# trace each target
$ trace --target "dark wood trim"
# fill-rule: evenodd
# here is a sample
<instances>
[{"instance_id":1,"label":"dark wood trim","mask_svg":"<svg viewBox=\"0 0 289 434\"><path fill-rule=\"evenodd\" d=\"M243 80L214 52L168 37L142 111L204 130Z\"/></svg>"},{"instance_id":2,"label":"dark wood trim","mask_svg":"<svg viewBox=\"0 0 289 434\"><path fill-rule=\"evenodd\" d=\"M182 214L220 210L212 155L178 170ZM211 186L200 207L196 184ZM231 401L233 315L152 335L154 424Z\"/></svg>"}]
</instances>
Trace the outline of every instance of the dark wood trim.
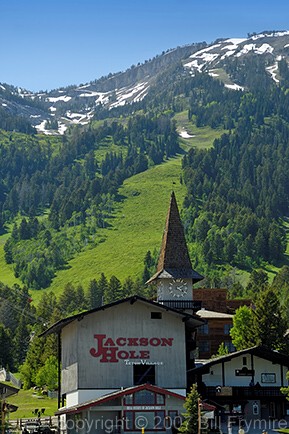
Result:
<instances>
[{"instance_id":1,"label":"dark wood trim","mask_svg":"<svg viewBox=\"0 0 289 434\"><path fill-rule=\"evenodd\" d=\"M222 365L222 386L225 386L225 365L223 360Z\"/></svg>"},{"instance_id":2,"label":"dark wood trim","mask_svg":"<svg viewBox=\"0 0 289 434\"><path fill-rule=\"evenodd\" d=\"M59 333L57 334L58 350L58 410L61 406L61 334Z\"/></svg>"},{"instance_id":3,"label":"dark wood trim","mask_svg":"<svg viewBox=\"0 0 289 434\"><path fill-rule=\"evenodd\" d=\"M251 363L252 377L252 381L254 385L255 383L255 378L254 363L254 356L251 352Z\"/></svg>"}]
</instances>

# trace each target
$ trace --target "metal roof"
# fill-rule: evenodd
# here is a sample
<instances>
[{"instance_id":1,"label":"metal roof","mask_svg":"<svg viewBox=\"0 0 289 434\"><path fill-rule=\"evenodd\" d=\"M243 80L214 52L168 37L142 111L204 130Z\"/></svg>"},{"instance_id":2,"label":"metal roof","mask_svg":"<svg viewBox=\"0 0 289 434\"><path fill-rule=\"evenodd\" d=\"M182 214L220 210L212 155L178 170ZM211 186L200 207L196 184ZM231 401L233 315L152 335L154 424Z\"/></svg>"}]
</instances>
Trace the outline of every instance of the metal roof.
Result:
<instances>
[{"instance_id":1,"label":"metal roof","mask_svg":"<svg viewBox=\"0 0 289 434\"><path fill-rule=\"evenodd\" d=\"M65 414L72 414L101 404L108 401L127 395L135 393L142 390L148 390L157 393L172 396L181 400L184 401L185 397L176 393L160 387L154 385L146 384L134 386L113 392L103 396L72 406L68 408L64 408L60 409L55 413L56 415Z\"/></svg>"},{"instance_id":2,"label":"metal roof","mask_svg":"<svg viewBox=\"0 0 289 434\"><path fill-rule=\"evenodd\" d=\"M255 346L250 348L230 353L226 355L214 358L209 360L205 363L190 370L188 372L200 373L207 370L210 367L216 364L224 362L228 362L237 357L242 356L246 354L251 354L263 359L267 360L289 367L289 356L287 355L271 349L265 346Z\"/></svg>"},{"instance_id":3,"label":"metal roof","mask_svg":"<svg viewBox=\"0 0 289 434\"><path fill-rule=\"evenodd\" d=\"M181 311L177 309L171 308L163 304L153 301L147 299L138 295L134 295L124 299L119 300L109 304L103 305L103 306L76 314L58 321L38 336L46 336L53 333L59 333L66 326L72 322L77 320L79 321L88 315L100 312L114 307L121 304L127 303L132 305L136 302L140 302L162 310L170 313L175 315L182 316L184 321L191 324L196 327L200 326L204 324L204 320L199 317L195 315L186 313Z\"/></svg>"}]
</instances>

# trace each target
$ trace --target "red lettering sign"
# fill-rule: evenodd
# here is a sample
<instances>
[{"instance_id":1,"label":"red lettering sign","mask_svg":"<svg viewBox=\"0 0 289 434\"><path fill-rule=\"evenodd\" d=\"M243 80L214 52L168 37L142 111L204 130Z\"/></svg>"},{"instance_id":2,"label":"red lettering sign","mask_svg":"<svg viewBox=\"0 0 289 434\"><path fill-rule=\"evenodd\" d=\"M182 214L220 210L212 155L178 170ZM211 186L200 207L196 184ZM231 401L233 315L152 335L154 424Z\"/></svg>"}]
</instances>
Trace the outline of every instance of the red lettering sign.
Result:
<instances>
[{"instance_id":1,"label":"red lettering sign","mask_svg":"<svg viewBox=\"0 0 289 434\"><path fill-rule=\"evenodd\" d=\"M169 346L171 347L173 343L173 338L161 338L155 337L149 338L143 337L139 338L131 337L127 338L123 337L119 337L114 340L104 334L97 334L93 336L96 340L96 348L91 348L90 353L92 357L99 358L100 363L117 363L121 360L136 359L150 359L150 351L146 350L140 350L142 351L119 349L119 347L145 347L149 346L156 347L160 346L164 347Z\"/></svg>"}]
</instances>

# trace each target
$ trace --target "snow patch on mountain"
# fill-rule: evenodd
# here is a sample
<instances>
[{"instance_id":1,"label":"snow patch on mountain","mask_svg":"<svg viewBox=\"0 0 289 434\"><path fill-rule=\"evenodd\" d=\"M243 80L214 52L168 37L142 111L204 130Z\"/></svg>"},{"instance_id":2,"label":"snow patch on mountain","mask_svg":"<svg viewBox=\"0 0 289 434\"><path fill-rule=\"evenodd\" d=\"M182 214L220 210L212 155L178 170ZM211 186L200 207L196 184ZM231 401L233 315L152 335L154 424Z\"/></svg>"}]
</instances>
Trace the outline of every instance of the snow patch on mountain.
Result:
<instances>
[{"instance_id":1,"label":"snow patch on mountain","mask_svg":"<svg viewBox=\"0 0 289 434\"><path fill-rule=\"evenodd\" d=\"M70 122L70 123L84 125L88 124L89 122L93 116L93 111L84 114L82 113L74 113L70 111L66 111L66 116Z\"/></svg>"},{"instance_id":2,"label":"snow patch on mountain","mask_svg":"<svg viewBox=\"0 0 289 434\"><path fill-rule=\"evenodd\" d=\"M272 77L275 82L278 83L281 81L277 78L278 66L278 61L273 65L271 66L266 68L266 69ZM280 58L279 60L281 60Z\"/></svg>"},{"instance_id":3,"label":"snow patch on mountain","mask_svg":"<svg viewBox=\"0 0 289 434\"><path fill-rule=\"evenodd\" d=\"M126 87L116 91L115 96L116 97L116 101L111 104L110 103L110 108L121 106L125 105L128 101L129 103L131 99L133 101L138 101L144 98L148 89L148 84L147 82L143 82L136 85L132 87Z\"/></svg>"},{"instance_id":4,"label":"snow patch on mountain","mask_svg":"<svg viewBox=\"0 0 289 434\"><path fill-rule=\"evenodd\" d=\"M219 53L210 53L210 51L215 50L215 49L220 47L222 45L220 44L216 44L211 46L204 49L198 51L190 56L190 59L194 59L192 61L185 64L184 67L190 69L194 68L198 69L199 72L201 72L202 68L206 63L210 63L217 59L219 57Z\"/></svg>"},{"instance_id":5,"label":"snow patch on mountain","mask_svg":"<svg viewBox=\"0 0 289 434\"><path fill-rule=\"evenodd\" d=\"M54 102L53 103L61 101L66 102L70 101L73 98L69 96L61 96L59 97L49 97L46 99L50 102Z\"/></svg>"},{"instance_id":6,"label":"snow patch on mountain","mask_svg":"<svg viewBox=\"0 0 289 434\"><path fill-rule=\"evenodd\" d=\"M219 77L219 74L215 72L212 70L208 72L208 76L209 75L212 77Z\"/></svg>"},{"instance_id":7,"label":"snow patch on mountain","mask_svg":"<svg viewBox=\"0 0 289 434\"><path fill-rule=\"evenodd\" d=\"M274 49L272 46L266 43L263 44L259 47L255 45L257 44L251 43L249 44L245 44L241 50L239 51L241 52L236 53L236 57L239 57L246 54L250 52L250 51L260 55L266 53L273 53Z\"/></svg>"},{"instance_id":8,"label":"snow patch on mountain","mask_svg":"<svg viewBox=\"0 0 289 434\"><path fill-rule=\"evenodd\" d=\"M236 84L225 84L225 87L233 90L241 90L243 91L244 89L245 88Z\"/></svg>"},{"instance_id":9,"label":"snow patch on mountain","mask_svg":"<svg viewBox=\"0 0 289 434\"><path fill-rule=\"evenodd\" d=\"M289 31L281 31L277 32L261 33L260 34L254 35L251 38L252 40L256 40L267 37L280 37L284 36L289 35Z\"/></svg>"},{"instance_id":10,"label":"snow patch on mountain","mask_svg":"<svg viewBox=\"0 0 289 434\"><path fill-rule=\"evenodd\" d=\"M189 134L186 130L182 130L179 132L179 136L185 139L191 138L196 136L194 135Z\"/></svg>"}]
</instances>

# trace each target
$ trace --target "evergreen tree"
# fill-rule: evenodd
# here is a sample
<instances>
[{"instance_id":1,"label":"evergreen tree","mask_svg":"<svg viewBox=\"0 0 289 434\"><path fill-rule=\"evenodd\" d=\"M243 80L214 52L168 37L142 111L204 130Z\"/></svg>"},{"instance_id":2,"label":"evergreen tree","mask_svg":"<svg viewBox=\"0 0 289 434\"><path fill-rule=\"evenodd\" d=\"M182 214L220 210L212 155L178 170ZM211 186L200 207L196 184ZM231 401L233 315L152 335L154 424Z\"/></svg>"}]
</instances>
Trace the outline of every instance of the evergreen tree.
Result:
<instances>
[{"instance_id":1,"label":"evergreen tree","mask_svg":"<svg viewBox=\"0 0 289 434\"><path fill-rule=\"evenodd\" d=\"M197 390L197 385L193 384L190 391L185 400L184 407L186 411L183 415L184 416L184 420L180 428L179 427L179 432L186 434L198 434L199 430L199 410L200 398L199 394Z\"/></svg>"},{"instance_id":2,"label":"evergreen tree","mask_svg":"<svg viewBox=\"0 0 289 434\"><path fill-rule=\"evenodd\" d=\"M123 284L122 293L123 293L123 297L128 297L134 295L134 288L135 290L134 282L130 276L126 278Z\"/></svg>"},{"instance_id":3,"label":"evergreen tree","mask_svg":"<svg viewBox=\"0 0 289 434\"><path fill-rule=\"evenodd\" d=\"M275 291L271 288L267 288L259 293L253 312L253 329L254 339L257 345L264 345L274 350L284 351L288 350L287 338L286 340L285 335L287 329L287 325L283 318L278 298Z\"/></svg>"},{"instance_id":4,"label":"evergreen tree","mask_svg":"<svg viewBox=\"0 0 289 434\"><path fill-rule=\"evenodd\" d=\"M55 295L51 290L49 293L44 292L37 306L36 311L36 312L38 323L42 325L44 329L48 327L51 323L51 318L55 309L57 305L57 299Z\"/></svg>"},{"instance_id":5,"label":"evergreen tree","mask_svg":"<svg viewBox=\"0 0 289 434\"><path fill-rule=\"evenodd\" d=\"M261 292L268 287L268 275L264 270L260 269L258 270L253 270L250 275L248 284L246 288L246 292L248 296L252 297L254 299Z\"/></svg>"},{"instance_id":6,"label":"evergreen tree","mask_svg":"<svg viewBox=\"0 0 289 434\"><path fill-rule=\"evenodd\" d=\"M106 294L108 290L108 281L104 273L101 273L101 275L98 281L98 287L101 294L103 294L102 299L102 304L106 303L105 302L105 298L104 294Z\"/></svg>"},{"instance_id":7,"label":"evergreen tree","mask_svg":"<svg viewBox=\"0 0 289 434\"><path fill-rule=\"evenodd\" d=\"M104 299L106 304L109 303L116 301L122 298L123 295L121 282L114 276L113 275L110 279L107 289L104 293Z\"/></svg>"},{"instance_id":8,"label":"evergreen tree","mask_svg":"<svg viewBox=\"0 0 289 434\"><path fill-rule=\"evenodd\" d=\"M26 316L25 311L21 314L19 321L18 327L16 329L14 339L15 354L14 355L15 365L18 367L24 362L29 345L30 340L29 321L29 317Z\"/></svg>"},{"instance_id":9,"label":"evergreen tree","mask_svg":"<svg viewBox=\"0 0 289 434\"><path fill-rule=\"evenodd\" d=\"M86 310L88 306L87 307L87 302L82 285L78 285L76 289L76 295L75 293L76 298L76 302L78 307L78 311L85 310Z\"/></svg>"},{"instance_id":10,"label":"evergreen tree","mask_svg":"<svg viewBox=\"0 0 289 434\"><path fill-rule=\"evenodd\" d=\"M11 335L10 330L5 328L1 323L0 325L0 366L3 367L7 368L7 367L11 370L12 370L14 366L13 359L13 355L14 351L13 342Z\"/></svg>"},{"instance_id":11,"label":"evergreen tree","mask_svg":"<svg viewBox=\"0 0 289 434\"><path fill-rule=\"evenodd\" d=\"M228 353L229 355L229 352L228 347L226 347L224 342L222 342L219 346L217 353L214 355L212 355L212 358L214 358L227 355Z\"/></svg>"},{"instance_id":12,"label":"evergreen tree","mask_svg":"<svg viewBox=\"0 0 289 434\"><path fill-rule=\"evenodd\" d=\"M78 312L79 307L78 304L78 299L75 287L72 283L67 283L62 293L59 298L59 307L63 314L69 315Z\"/></svg>"},{"instance_id":13,"label":"evergreen tree","mask_svg":"<svg viewBox=\"0 0 289 434\"><path fill-rule=\"evenodd\" d=\"M93 309L101 306L102 305L103 291L101 291L97 281L95 280L97 279L94 279L90 281L88 289L88 307L89 309Z\"/></svg>"}]
</instances>

